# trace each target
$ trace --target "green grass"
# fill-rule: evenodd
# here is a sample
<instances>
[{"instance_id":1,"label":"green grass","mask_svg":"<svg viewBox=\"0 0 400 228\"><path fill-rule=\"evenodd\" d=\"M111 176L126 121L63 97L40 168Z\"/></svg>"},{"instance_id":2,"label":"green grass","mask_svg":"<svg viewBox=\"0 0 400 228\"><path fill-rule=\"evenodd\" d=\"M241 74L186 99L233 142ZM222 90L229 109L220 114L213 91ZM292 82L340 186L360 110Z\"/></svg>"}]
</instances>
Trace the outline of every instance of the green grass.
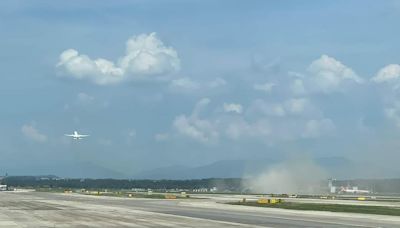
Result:
<instances>
[{"instance_id":1,"label":"green grass","mask_svg":"<svg viewBox=\"0 0 400 228\"><path fill-rule=\"evenodd\" d=\"M239 202L234 203L229 203L235 205L241 205L262 207L277 208L297 210L302 210L323 211L338 212L357 213L370 214L387 215L400 216L400 208L379 206L350 205L334 204L329 204L299 203L285 202L277 204L259 204L256 202L244 202L246 203Z\"/></svg>"}]
</instances>

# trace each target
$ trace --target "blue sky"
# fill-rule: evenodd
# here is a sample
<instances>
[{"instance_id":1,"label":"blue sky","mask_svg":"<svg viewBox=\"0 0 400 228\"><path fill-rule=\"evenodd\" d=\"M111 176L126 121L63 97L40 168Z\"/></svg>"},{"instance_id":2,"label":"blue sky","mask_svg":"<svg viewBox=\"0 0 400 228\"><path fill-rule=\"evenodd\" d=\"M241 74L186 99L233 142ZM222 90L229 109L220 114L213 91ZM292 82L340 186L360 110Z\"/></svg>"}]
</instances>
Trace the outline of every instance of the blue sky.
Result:
<instances>
[{"instance_id":1,"label":"blue sky","mask_svg":"<svg viewBox=\"0 0 400 228\"><path fill-rule=\"evenodd\" d=\"M400 84L399 47L400 33L397 28L400 20L400 4L396 1L129 1L2 1L0 9L0 73L2 80L0 87L2 110L0 114L0 154L3 165L0 171L15 174L45 174L71 175L68 170L78 164L90 164L119 172L127 176L146 169L175 165L198 166L221 160L239 159L278 158L302 153L317 157L342 156L352 159L363 160L395 168L397 164L400 128L400 105L398 92ZM74 130L92 135L87 140L75 142L62 136Z\"/></svg>"}]
</instances>

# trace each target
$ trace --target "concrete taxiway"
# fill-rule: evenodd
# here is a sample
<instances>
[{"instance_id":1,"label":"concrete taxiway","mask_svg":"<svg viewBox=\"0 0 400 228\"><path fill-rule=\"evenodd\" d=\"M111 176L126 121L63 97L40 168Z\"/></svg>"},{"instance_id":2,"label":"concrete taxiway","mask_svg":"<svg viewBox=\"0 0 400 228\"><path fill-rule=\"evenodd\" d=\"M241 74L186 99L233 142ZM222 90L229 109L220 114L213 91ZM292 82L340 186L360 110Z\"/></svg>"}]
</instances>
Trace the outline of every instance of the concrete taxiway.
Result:
<instances>
[{"instance_id":1,"label":"concrete taxiway","mask_svg":"<svg viewBox=\"0 0 400 228\"><path fill-rule=\"evenodd\" d=\"M306 211L302 211L229 205L217 203L215 199L189 199L175 200L139 199L81 195L77 194L67 194L32 192L0 192L0 227L400 227L400 217L388 216Z\"/></svg>"}]
</instances>

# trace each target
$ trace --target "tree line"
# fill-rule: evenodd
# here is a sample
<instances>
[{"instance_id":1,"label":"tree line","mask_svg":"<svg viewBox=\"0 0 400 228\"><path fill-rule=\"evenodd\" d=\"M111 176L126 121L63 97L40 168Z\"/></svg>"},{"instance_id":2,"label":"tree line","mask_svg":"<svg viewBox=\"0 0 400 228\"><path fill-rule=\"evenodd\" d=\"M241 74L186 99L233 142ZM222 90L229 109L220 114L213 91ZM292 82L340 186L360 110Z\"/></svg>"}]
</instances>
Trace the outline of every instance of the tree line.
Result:
<instances>
[{"instance_id":1,"label":"tree line","mask_svg":"<svg viewBox=\"0 0 400 228\"><path fill-rule=\"evenodd\" d=\"M242 179L238 178L215 178L203 179L181 180L148 180L126 179L89 179L67 178L59 178L52 176L11 176L3 178L2 183L12 187L35 188L63 188L86 189L156 189L160 190L179 189L191 190L198 189L208 189L215 188L219 191L240 191L242 187Z\"/></svg>"}]
</instances>

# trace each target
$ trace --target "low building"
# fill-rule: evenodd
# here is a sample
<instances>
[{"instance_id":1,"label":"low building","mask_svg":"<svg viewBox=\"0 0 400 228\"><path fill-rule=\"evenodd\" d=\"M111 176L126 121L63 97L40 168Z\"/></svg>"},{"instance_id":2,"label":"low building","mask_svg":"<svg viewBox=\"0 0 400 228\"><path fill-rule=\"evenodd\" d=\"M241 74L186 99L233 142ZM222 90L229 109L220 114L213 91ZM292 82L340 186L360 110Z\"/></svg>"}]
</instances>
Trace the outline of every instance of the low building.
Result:
<instances>
[{"instance_id":1,"label":"low building","mask_svg":"<svg viewBox=\"0 0 400 228\"><path fill-rule=\"evenodd\" d=\"M0 185L0 191L6 191L7 189L7 185Z\"/></svg>"}]
</instances>

